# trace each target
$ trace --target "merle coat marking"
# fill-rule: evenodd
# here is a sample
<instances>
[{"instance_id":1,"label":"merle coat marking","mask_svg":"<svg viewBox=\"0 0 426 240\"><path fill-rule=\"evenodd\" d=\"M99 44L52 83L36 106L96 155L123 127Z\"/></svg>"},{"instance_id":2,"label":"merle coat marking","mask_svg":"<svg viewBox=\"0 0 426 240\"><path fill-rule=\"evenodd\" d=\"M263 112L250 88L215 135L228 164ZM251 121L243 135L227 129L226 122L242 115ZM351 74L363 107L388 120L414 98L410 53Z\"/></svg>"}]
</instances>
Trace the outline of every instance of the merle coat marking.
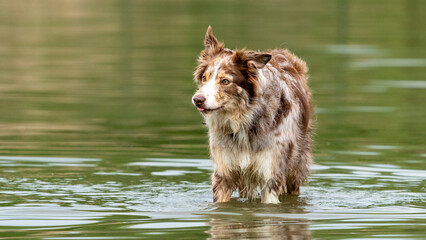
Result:
<instances>
[{"instance_id":1,"label":"merle coat marking","mask_svg":"<svg viewBox=\"0 0 426 240\"><path fill-rule=\"evenodd\" d=\"M225 49L223 44L217 41L209 26L204 42L205 48L199 57L197 69L194 74L195 80L199 85L199 89L193 97L193 102L204 118L209 130L210 153L214 163L214 171L212 175L213 202L228 202L233 192L238 189L241 197L256 198L260 189L262 203L279 203L279 196L287 193L296 195L300 193L299 188L308 178L312 161L311 146L311 136L313 121L313 112L311 102L311 94L307 80L307 64L287 50L281 49L269 50L261 52Z\"/></svg>"}]
</instances>

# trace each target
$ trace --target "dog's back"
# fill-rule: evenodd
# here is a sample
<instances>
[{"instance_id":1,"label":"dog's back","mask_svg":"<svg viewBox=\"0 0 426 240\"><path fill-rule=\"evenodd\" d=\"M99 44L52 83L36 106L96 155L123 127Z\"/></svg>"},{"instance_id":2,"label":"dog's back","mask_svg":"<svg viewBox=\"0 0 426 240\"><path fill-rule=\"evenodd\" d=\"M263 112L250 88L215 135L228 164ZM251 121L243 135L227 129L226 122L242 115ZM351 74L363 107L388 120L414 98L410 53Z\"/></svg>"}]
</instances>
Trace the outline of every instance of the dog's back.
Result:
<instances>
[{"instance_id":1,"label":"dog's back","mask_svg":"<svg viewBox=\"0 0 426 240\"><path fill-rule=\"evenodd\" d=\"M253 198L257 196L257 188L261 189L262 202L269 203L277 203L280 195L285 193L298 194L300 185L307 180L312 159L311 152L311 135L313 120L313 113L310 100L311 94L307 82L307 68L305 63L287 50L271 50L259 53L253 51L224 49L222 44L218 43L209 27L205 43L206 48L201 55L198 68L195 74L196 79L200 84L200 88L193 98L194 103L203 115L209 128L209 135L211 155L215 165L212 177L214 201L218 202L229 201L233 191L238 188L241 197Z\"/></svg>"},{"instance_id":2,"label":"dog's back","mask_svg":"<svg viewBox=\"0 0 426 240\"><path fill-rule=\"evenodd\" d=\"M269 75L269 81L273 82L280 81L281 101L280 105L283 110L278 109L277 114L278 120L273 123L280 125L276 141L288 146L283 148L285 151L285 162L286 166L282 178L285 182L282 187L282 193L299 194L299 186L308 178L312 161L311 148L311 136L313 125L313 110L311 102L311 92L308 86L307 77L308 69L305 62L286 50L276 50L266 51L272 54L272 58L266 68L261 69L264 75Z\"/></svg>"}]
</instances>

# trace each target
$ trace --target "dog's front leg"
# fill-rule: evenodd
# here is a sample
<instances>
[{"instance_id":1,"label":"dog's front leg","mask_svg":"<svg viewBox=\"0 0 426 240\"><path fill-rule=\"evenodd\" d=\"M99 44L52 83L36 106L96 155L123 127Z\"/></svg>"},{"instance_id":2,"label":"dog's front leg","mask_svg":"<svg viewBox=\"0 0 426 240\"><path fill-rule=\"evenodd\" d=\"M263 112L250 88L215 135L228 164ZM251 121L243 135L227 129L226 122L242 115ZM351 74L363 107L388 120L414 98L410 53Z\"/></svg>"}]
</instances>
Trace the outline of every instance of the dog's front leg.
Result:
<instances>
[{"instance_id":1,"label":"dog's front leg","mask_svg":"<svg viewBox=\"0 0 426 240\"><path fill-rule=\"evenodd\" d=\"M270 189L269 187L264 187L261 192L261 202L263 203L272 204L276 204L280 203L278 194L277 194L275 190Z\"/></svg>"},{"instance_id":2,"label":"dog's front leg","mask_svg":"<svg viewBox=\"0 0 426 240\"><path fill-rule=\"evenodd\" d=\"M236 189L235 184L231 177L225 177L220 175L215 171L212 176L212 182L213 200L215 203L218 202L228 202L230 199L234 190Z\"/></svg>"}]
</instances>

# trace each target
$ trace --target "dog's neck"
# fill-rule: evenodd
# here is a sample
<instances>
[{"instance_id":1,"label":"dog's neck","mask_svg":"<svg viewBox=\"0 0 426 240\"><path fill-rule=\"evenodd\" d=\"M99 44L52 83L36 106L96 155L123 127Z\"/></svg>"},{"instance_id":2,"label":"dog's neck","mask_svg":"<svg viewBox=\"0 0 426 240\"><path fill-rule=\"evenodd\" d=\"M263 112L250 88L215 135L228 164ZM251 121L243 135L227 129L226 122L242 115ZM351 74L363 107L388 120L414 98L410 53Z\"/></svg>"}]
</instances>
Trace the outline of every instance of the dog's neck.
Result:
<instances>
[{"instance_id":1,"label":"dog's neck","mask_svg":"<svg viewBox=\"0 0 426 240\"><path fill-rule=\"evenodd\" d=\"M214 134L219 137L230 138L232 139L241 146L246 146L250 145L250 138L249 133L256 127L258 118L255 117L262 109L259 104L254 104L249 107L241 110L242 111L226 112L220 112L214 113L205 116L205 122L209 129L210 134Z\"/></svg>"},{"instance_id":2,"label":"dog's neck","mask_svg":"<svg viewBox=\"0 0 426 240\"><path fill-rule=\"evenodd\" d=\"M231 114L221 112L223 113L212 113L211 115L207 115L205 118L206 125L207 125L209 129L218 133L225 135L233 134L234 135L243 130L244 130L244 126L246 121L240 116L235 116Z\"/></svg>"}]
</instances>

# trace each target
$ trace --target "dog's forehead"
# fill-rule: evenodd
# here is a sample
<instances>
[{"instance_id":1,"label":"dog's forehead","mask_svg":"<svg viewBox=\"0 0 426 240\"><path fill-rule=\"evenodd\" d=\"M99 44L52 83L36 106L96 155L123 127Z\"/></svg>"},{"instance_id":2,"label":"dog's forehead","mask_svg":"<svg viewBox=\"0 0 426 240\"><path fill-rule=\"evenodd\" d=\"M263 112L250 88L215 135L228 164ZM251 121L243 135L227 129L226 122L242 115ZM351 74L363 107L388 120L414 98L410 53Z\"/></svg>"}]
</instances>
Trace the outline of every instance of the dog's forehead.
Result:
<instances>
[{"instance_id":1,"label":"dog's forehead","mask_svg":"<svg viewBox=\"0 0 426 240\"><path fill-rule=\"evenodd\" d=\"M211 72L212 73L216 71L217 72L224 71L231 69L233 66L232 56L228 55L222 55L215 58L211 61L207 69L207 71Z\"/></svg>"}]
</instances>

